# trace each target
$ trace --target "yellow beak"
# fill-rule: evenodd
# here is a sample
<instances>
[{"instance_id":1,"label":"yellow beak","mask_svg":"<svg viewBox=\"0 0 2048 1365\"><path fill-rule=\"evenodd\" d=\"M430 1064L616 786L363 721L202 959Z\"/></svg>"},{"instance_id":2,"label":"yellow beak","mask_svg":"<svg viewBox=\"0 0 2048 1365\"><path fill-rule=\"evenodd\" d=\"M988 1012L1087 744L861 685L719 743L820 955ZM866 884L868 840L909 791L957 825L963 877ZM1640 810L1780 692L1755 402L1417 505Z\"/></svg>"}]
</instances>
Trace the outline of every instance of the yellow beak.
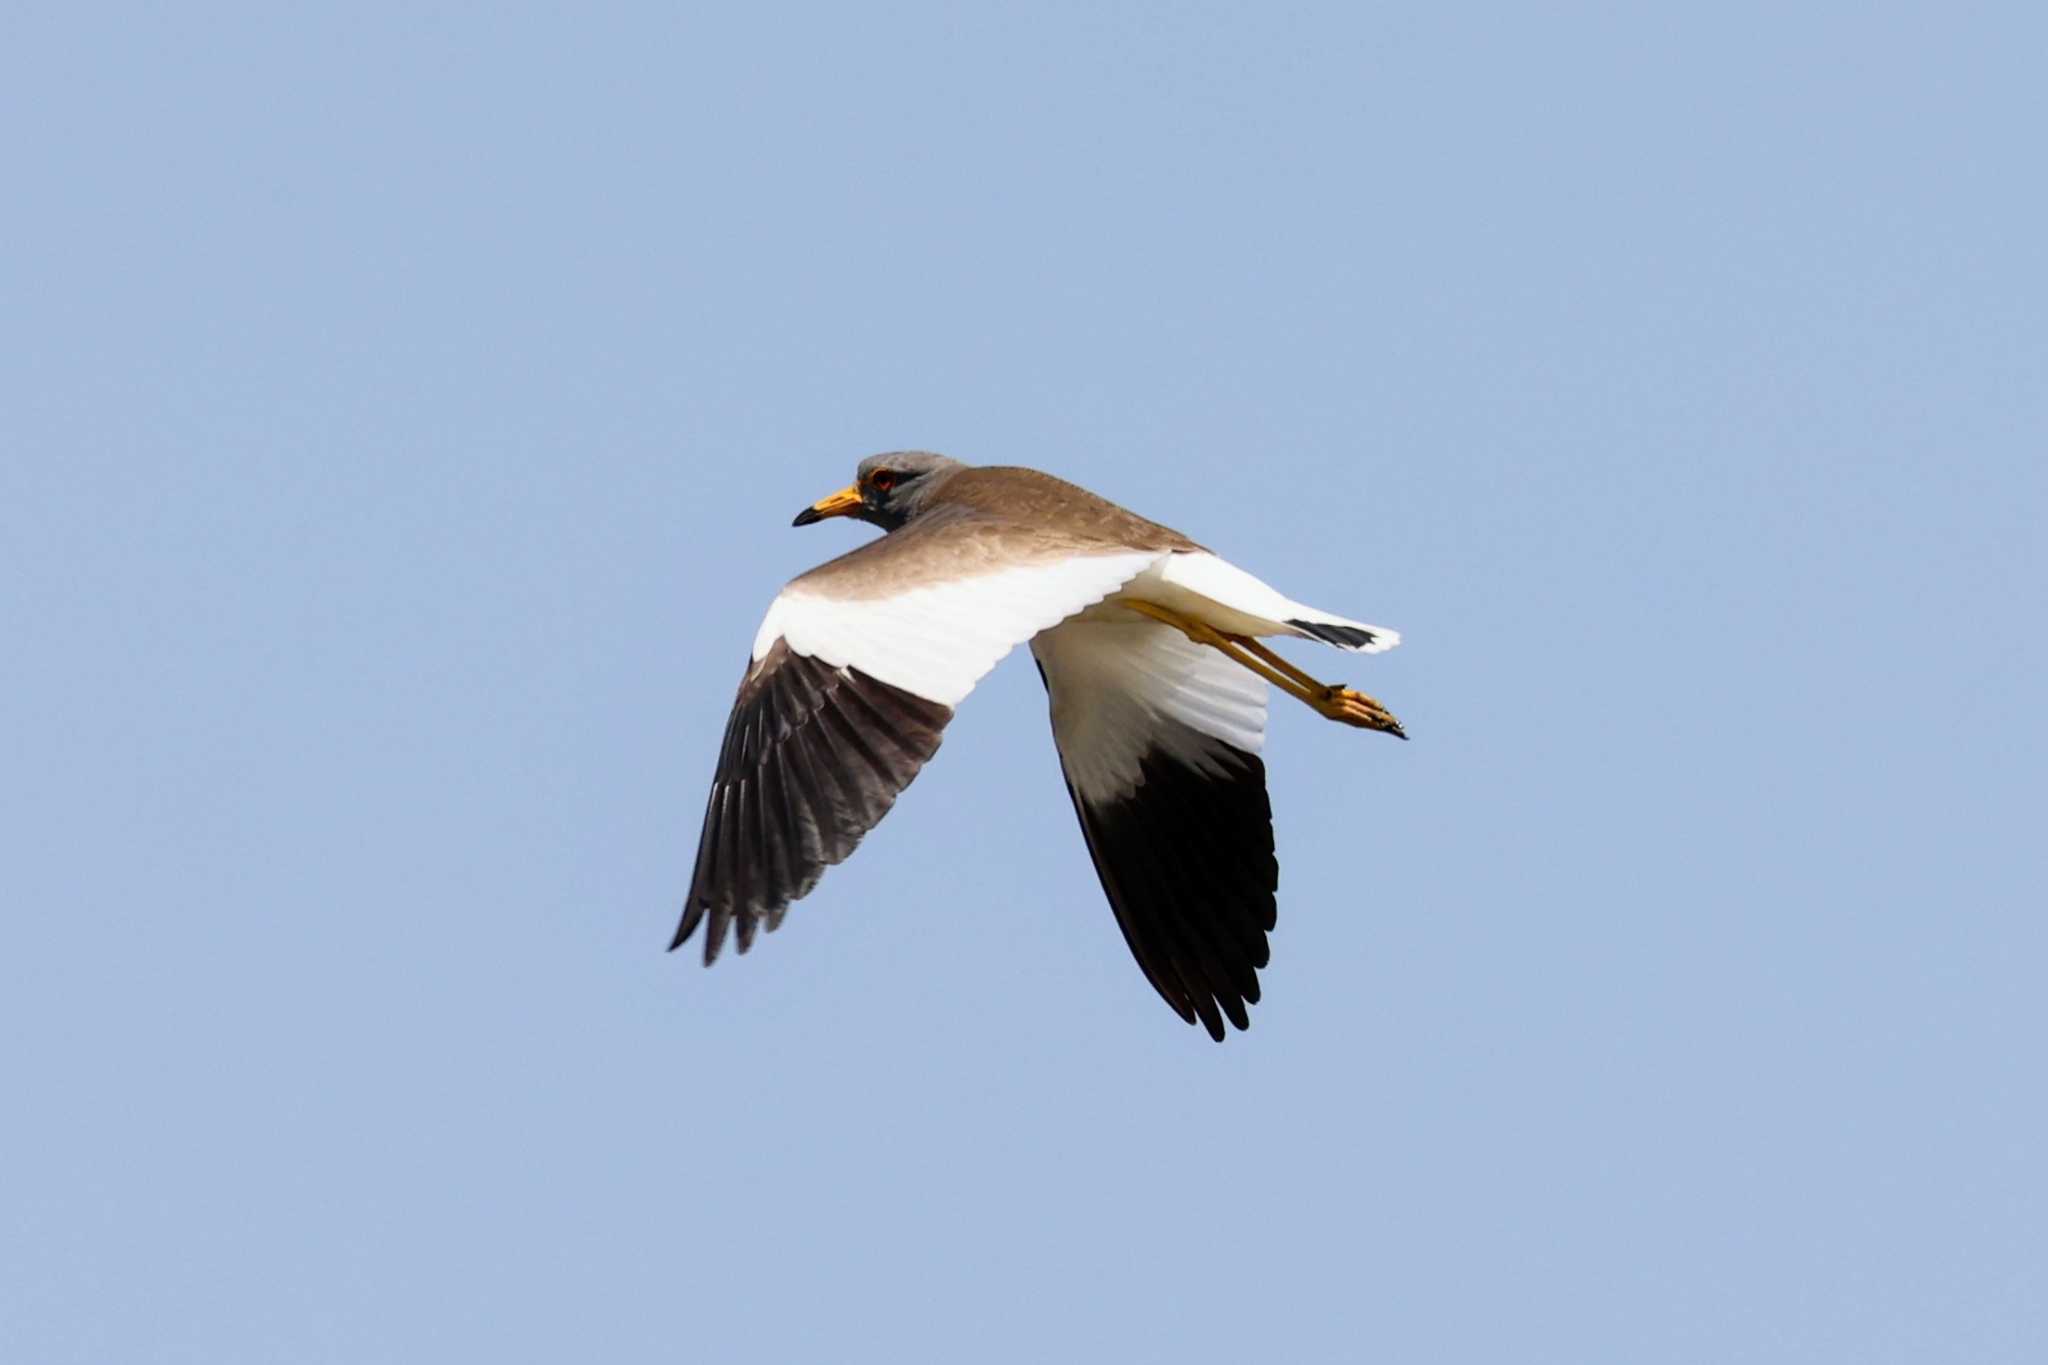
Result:
<instances>
[{"instance_id":1,"label":"yellow beak","mask_svg":"<svg viewBox=\"0 0 2048 1365\"><path fill-rule=\"evenodd\" d=\"M816 502L799 513L792 522L793 526L805 526L827 518L849 515L863 507L863 498L857 485L851 485Z\"/></svg>"}]
</instances>

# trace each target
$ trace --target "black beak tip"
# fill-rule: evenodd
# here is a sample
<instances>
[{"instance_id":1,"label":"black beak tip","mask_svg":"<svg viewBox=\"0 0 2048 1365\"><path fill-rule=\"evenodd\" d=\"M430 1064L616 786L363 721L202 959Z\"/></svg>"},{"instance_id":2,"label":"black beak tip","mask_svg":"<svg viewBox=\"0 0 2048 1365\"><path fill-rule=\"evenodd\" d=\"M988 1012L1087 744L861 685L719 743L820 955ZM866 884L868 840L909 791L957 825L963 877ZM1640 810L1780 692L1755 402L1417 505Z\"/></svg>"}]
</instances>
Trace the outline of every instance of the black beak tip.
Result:
<instances>
[{"instance_id":1,"label":"black beak tip","mask_svg":"<svg viewBox=\"0 0 2048 1365\"><path fill-rule=\"evenodd\" d=\"M796 515L791 524L794 527L803 527L819 521L823 519L822 515L813 507L807 507Z\"/></svg>"}]
</instances>

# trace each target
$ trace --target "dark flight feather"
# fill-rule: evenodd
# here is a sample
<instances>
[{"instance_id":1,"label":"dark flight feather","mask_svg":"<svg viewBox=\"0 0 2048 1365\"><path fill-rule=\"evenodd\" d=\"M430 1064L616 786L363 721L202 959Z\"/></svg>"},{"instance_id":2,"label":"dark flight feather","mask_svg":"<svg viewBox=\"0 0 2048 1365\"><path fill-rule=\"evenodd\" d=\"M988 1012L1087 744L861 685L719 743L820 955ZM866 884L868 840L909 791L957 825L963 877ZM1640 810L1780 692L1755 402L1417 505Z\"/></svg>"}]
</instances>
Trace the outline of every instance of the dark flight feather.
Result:
<instances>
[{"instance_id":1,"label":"dark flight feather","mask_svg":"<svg viewBox=\"0 0 2048 1365\"><path fill-rule=\"evenodd\" d=\"M813 889L825 869L848 856L935 752L953 710L848 668L837 668L789 650L779 639L762 660L749 666L727 727L706 809L692 883L671 949L681 946L704 923L704 962L715 961L731 928L740 952L748 951L758 931L777 928L788 905Z\"/></svg>"}]
</instances>

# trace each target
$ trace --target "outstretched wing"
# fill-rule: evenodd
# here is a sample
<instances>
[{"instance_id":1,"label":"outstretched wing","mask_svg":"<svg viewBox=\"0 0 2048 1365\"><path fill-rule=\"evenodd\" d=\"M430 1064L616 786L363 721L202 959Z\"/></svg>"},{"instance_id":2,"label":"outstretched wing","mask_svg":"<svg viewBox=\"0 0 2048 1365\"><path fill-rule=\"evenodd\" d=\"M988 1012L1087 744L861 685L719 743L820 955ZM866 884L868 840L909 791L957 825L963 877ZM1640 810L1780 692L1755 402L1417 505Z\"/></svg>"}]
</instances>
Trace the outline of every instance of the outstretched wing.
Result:
<instances>
[{"instance_id":1,"label":"outstretched wing","mask_svg":"<svg viewBox=\"0 0 2048 1365\"><path fill-rule=\"evenodd\" d=\"M1112 593L1159 558L1157 552L1051 557L966 576L921 579L886 537L861 549L876 572L808 575L791 583L770 605L731 713L709 796L692 882L672 949L705 923L704 961L715 961L731 926L744 953L760 928L776 929L788 905L811 891L827 867L845 859L935 752L956 705L1011 648Z\"/></svg>"},{"instance_id":2,"label":"outstretched wing","mask_svg":"<svg viewBox=\"0 0 2048 1365\"><path fill-rule=\"evenodd\" d=\"M1067 784L1101 883L1135 959L1154 988L1187 1023L1201 1022L1218 1042L1225 1036L1224 1019L1244 1030L1260 993L1257 970L1269 962L1267 935L1276 922L1277 867L1261 749L1266 713L1266 685L1259 677L1170 628L1146 620L1072 620L1037 637L1031 645L1049 694L1053 730Z\"/></svg>"}]
</instances>

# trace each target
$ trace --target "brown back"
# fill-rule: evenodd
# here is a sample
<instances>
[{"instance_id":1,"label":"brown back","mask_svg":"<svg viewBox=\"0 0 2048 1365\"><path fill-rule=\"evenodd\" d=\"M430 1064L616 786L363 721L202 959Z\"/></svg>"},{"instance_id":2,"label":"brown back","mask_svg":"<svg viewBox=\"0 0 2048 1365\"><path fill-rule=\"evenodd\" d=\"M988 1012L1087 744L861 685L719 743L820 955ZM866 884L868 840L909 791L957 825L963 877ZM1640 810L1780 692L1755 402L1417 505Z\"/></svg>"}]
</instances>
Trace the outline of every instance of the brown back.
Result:
<instances>
[{"instance_id":1,"label":"brown back","mask_svg":"<svg viewBox=\"0 0 2048 1365\"><path fill-rule=\"evenodd\" d=\"M891 596L926 582L975 576L1050 559L1133 550L1192 551L1204 548L1179 532L1153 522L1065 480L1025 467L964 467L948 472L923 511L906 525L800 576L792 584L827 597L867 598Z\"/></svg>"}]
</instances>

